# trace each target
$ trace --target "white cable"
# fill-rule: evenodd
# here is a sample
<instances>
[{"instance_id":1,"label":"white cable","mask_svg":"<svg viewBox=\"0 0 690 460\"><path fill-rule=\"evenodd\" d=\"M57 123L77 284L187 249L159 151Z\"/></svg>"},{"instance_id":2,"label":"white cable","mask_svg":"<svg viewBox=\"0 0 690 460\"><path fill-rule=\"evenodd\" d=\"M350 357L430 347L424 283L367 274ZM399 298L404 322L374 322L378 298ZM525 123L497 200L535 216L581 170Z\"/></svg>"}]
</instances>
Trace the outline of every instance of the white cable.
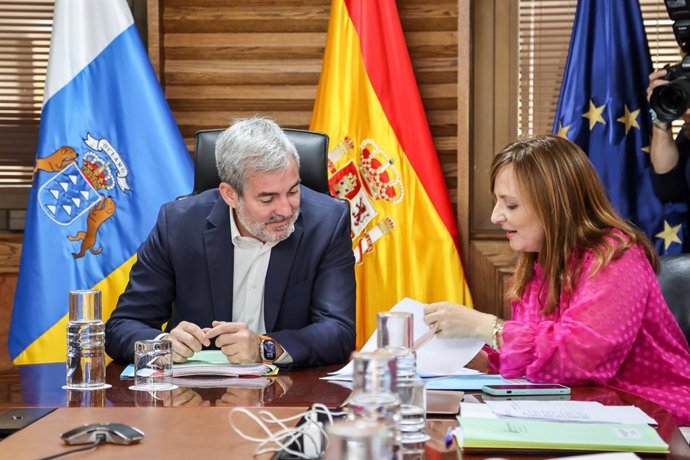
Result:
<instances>
[{"instance_id":1,"label":"white cable","mask_svg":"<svg viewBox=\"0 0 690 460\"><path fill-rule=\"evenodd\" d=\"M299 458L306 459L319 458L325 451L328 439L322 423L318 421L318 415L323 413L328 419L328 423L332 425L334 416L344 415L343 412L332 413L324 404L316 403L307 411L285 418L279 419L271 412L263 410L254 413L245 408L233 408L229 415L229 422L231 426L239 436L248 441L259 443L256 450L255 455L282 450ZM237 414L243 414L258 425L267 436L263 437L251 436L243 432L235 423L234 419ZM313 448L319 450L312 453L317 457L307 454L301 451L297 451L289 447L293 442L297 444L299 449L306 450L306 440L311 442ZM306 419L304 423L295 427L287 426L286 423L303 417ZM275 433L269 428L268 424L276 424L281 428ZM327 441L322 444L321 439Z\"/></svg>"},{"instance_id":2,"label":"white cable","mask_svg":"<svg viewBox=\"0 0 690 460\"><path fill-rule=\"evenodd\" d=\"M297 428L289 428L283 423L289 421L294 420L306 414L305 413L283 419L279 419L269 412L265 411L259 411L256 415L248 410L243 408L234 408L230 414L230 423L233 429L243 438L250 441L260 443L255 453L257 455L268 452L272 452L282 450L300 458L307 458L303 453L293 450L288 446L296 441L301 449L298 439L302 433L301 427ZM244 414L255 422L268 436L264 438L259 438L247 435L240 430L234 423L233 417L235 413ZM278 424L282 429L274 434L270 429L265 422ZM271 442L278 447L270 447Z\"/></svg>"}]
</instances>

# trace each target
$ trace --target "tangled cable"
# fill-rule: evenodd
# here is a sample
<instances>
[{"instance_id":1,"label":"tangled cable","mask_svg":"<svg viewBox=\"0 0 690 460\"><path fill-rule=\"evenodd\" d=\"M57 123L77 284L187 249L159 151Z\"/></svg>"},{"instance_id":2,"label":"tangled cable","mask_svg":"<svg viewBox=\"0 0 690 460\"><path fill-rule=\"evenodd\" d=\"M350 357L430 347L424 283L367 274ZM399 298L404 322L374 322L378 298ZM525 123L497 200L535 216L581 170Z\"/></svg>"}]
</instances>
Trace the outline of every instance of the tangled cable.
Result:
<instances>
[{"instance_id":1,"label":"tangled cable","mask_svg":"<svg viewBox=\"0 0 690 460\"><path fill-rule=\"evenodd\" d=\"M341 412L331 412L324 404L316 403L311 406L309 410L292 416L280 419L267 410L261 410L255 413L245 408L238 407L232 409L229 415L229 424L241 438L249 441L259 443L254 455L272 452L283 451L299 458L306 459L320 458L325 452L328 438L322 422L318 420L319 413L326 416L328 424L332 424L335 417L345 414ZM252 436L245 433L235 424L235 418L243 414L257 424L266 435L265 437ZM304 422L294 427L286 424L304 417ZM273 424L278 425L278 430L274 432L268 425Z\"/></svg>"}]
</instances>

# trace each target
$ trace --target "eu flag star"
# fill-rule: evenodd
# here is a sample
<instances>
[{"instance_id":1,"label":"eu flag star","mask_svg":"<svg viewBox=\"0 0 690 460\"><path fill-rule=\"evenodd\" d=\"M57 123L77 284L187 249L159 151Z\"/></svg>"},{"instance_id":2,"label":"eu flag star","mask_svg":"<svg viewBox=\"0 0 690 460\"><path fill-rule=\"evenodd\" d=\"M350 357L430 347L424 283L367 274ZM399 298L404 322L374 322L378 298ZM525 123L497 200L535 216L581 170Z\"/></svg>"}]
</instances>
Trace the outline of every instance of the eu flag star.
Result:
<instances>
[{"instance_id":1,"label":"eu flag star","mask_svg":"<svg viewBox=\"0 0 690 460\"><path fill-rule=\"evenodd\" d=\"M678 235L679 232L683 224L679 224L675 226L670 225L667 220L664 220L664 231L660 232L655 235L656 237L664 240L664 250L668 250L672 243L682 244L682 242Z\"/></svg>"},{"instance_id":2,"label":"eu flag star","mask_svg":"<svg viewBox=\"0 0 690 460\"><path fill-rule=\"evenodd\" d=\"M583 114L582 116L589 119L589 127L590 131L593 129L597 122L601 123L606 126L606 122L602 116L602 113L606 106L605 103L597 107L590 98L589 107L589 111Z\"/></svg>"},{"instance_id":3,"label":"eu flag star","mask_svg":"<svg viewBox=\"0 0 690 460\"><path fill-rule=\"evenodd\" d=\"M568 138L567 134L571 127L570 125L563 126L561 121L560 123L559 121L559 125L557 133L558 136L563 138L568 139Z\"/></svg>"},{"instance_id":4,"label":"eu flag star","mask_svg":"<svg viewBox=\"0 0 690 460\"><path fill-rule=\"evenodd\" d=\"M616 120L622 123L625 125L625 132L627 136L629 130L633 127L640 129L639 125L637 121L637 117L640 111L640 109L630 112L626 104L624 107L624 115Z\"/></svg>"},{"instance_id":5,"label":"eu flag star","mask_svg":"<svg viewBox=\"0 0 690 460\"><path fill-rule=\"evenodd\" d=\"M623 213L621 217L632 222L653 241L655 250L662 254L690 252L690 215L687 200L664 203L652 192L652 175L650 171L650 133L653 125L647 113L648 107L646 92L652 69L640 0L578 0L574 19L567 62L564 71L557 111L553 119L552 132L559 135L570 125L567 136L587 154L606 188L613 207Z\"/></svg>"}]
</instances>

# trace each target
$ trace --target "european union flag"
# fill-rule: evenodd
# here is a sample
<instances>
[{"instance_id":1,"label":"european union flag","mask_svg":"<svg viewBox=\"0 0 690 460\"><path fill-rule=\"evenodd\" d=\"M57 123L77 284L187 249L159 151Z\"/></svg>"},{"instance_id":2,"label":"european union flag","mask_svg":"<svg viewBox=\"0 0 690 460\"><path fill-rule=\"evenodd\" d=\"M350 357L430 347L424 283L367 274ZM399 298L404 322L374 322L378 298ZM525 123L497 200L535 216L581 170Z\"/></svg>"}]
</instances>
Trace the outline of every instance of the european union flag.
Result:
<instances>
[{"instance_id":1,"label":"european union flag","mask_svg":"<svg viewBox=\"0 0 690 460\"><path fill-rule=\"evenodd\" d=\"M22 254L9 340L9 351L16 364L65 361L68 291L78 289L98 289L102 291L104 320L109 316L126 284L138 247L153 227L160 205L192 190L192 170L191 160L144 49L125 0L58 0L56 3L34 178L28 205Z\"/></svg>"},{"instance_id":2,"label":"european union flag","mask_svg":"<svg viewBox=\"0 0 690 460\"><path fill-rule=\"evenodd\" d=\"M611 201L622 216L630 220L650 237L661 254L682 253L685 239L687 204L681 203L664 205L656 197L652 188L649 153L651 126L646 90L652 66L638 0L579 0L577 8L566 67L553 129L555 133L576 143L588 154L608 191Z\"/></svg>"}]
</instances>

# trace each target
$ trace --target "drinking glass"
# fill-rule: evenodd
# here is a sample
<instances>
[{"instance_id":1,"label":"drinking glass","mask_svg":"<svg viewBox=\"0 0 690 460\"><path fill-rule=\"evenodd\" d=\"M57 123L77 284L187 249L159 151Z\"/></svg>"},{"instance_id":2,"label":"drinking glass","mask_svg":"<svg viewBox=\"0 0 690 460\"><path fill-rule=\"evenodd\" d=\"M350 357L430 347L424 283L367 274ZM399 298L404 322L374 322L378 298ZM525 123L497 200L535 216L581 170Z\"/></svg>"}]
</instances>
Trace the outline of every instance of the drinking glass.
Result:
<instances>
[{"instance_id":1,"label":"drinking glass","mask_svg":"<svg viewBox=\"0 0 690 460\"><path fill-rule=\"evenodd\" d=\"M397 387L397 392L400 402L400 412L401 416L396 444L401 448L403 453L423 452L425 443L431 438L426 433L426 391L425 382L418 378L399 381Z\"/></svg>"},{"instance_id":2,"label":"drinking glass","mask_svg":"<svg viewBox=\"0 0 690 460\"><path fill-rule=\"evenodd\" d=\"M393 459L393 452L392 437L384 424L368 420L340 420L327 427L328 445L324 457L329 460Z\"/></svg>"},{"instance_id":3,"label":"drinking glass","mask_svg":"<svg viewBox=\"0 0 690 460\"><path fill-rule=\"evenodd\" d=\"M163 391L178 388L172 382L173 375L172 364L172 342L169 340L143 340L135 342L135 385L129 388L133 390L148 391Z\"/></svg>"},{"instance_id":4,"label":"drinking glass","mask_svg":"<svg viewBox=\"0 0 690 460\"><path fill-rule=\"evenodd\" d=\"M353 353L353 390L345 409L350 420L362 419L384 424L395 438L400 420L400 405L398 396L396 392L397 384L396 355L387 352L377 351L375 352L359 352Z\"/></svg>"},{"instance_id":5,"label":"drinking glass","mask_svg":"<svg viewBox=\"0 0 690 460\"><path fill-rule=\"evenodd\" d=\"M77 290L69 292L69 318L67 329L66 384L63 388L70 390L95 390L111 387L105 383L105 374L104 324L101 319L101 292L96 290Z\"/></svg>"},{"instance_id":6,"label":"drinking glass","mask_svg":"<svg viewBox=\"0 0 690 460\"><path fill-rule=\"evenodd\" d=\"M377 314L377 346L379 350L390 352L397 356L397 376L398 380L416 378L416 357L413 347L413 318L412 313L406 312L396 312L390 311Z\"/></svg>"}]
</instances>

